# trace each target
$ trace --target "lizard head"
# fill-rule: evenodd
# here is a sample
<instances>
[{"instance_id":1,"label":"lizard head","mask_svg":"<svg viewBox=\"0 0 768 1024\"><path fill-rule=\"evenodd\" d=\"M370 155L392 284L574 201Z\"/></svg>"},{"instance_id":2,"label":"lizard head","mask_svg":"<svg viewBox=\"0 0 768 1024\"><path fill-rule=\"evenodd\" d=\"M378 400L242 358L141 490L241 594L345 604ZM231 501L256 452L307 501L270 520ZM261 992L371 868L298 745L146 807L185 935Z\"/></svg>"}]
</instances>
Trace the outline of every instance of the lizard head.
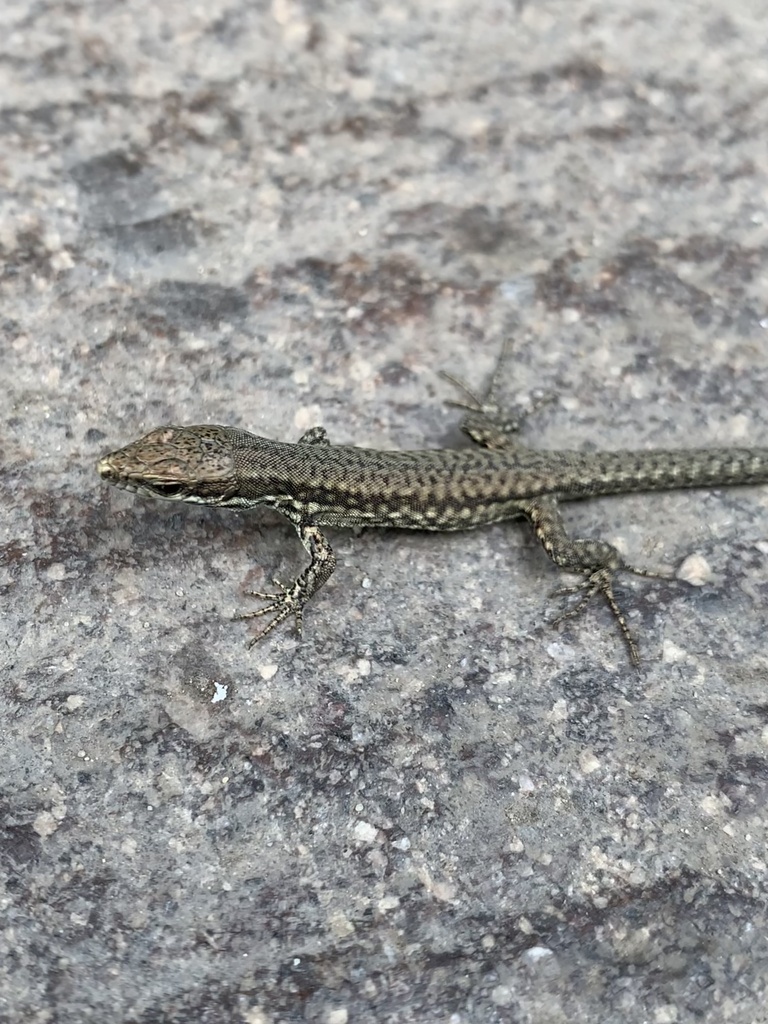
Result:
<instances>
[{"instance_id":1,"label":"lizard head","mask_svg":"<svg viewBox=\"0 0 768 1024\"><path fill-rule=\"evenodd\" d=\"M103 479L116 486L145 496L210 505L237 504L236 494L238 486L233 455L232 432L229 428L213 425L184 427L171 425L157 428L138 440L101 458L96 467Z\"/></svg>"}]
</instances>

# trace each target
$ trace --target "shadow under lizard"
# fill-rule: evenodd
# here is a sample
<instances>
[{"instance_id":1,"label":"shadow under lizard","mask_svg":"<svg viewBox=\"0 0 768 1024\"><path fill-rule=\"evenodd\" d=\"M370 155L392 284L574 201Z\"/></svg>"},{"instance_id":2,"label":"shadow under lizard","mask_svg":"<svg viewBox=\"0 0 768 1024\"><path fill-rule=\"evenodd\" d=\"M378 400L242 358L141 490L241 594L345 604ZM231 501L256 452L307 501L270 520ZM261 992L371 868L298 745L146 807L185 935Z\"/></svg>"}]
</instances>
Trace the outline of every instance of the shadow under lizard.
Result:
<instances>
[{"instance_id":1,"label":"shadow under lizard","mask_svg":"<svg viewBox=\"0 0 768 1024\"><path fill-rule=\"evenodd\" d=\"M459 380L443 374L469 396L461 428L479 447L409 451L383 451L330 443L323 427L311 428L295 443L276 441L222 425L163 426L98 461L98 472L108 483L147 496L225 508L248 509L261 505L275 509L291 522L310 558L310 565L288 586L275 579L277 593L251 592L268 603L265 607L236 616L240 620L272 614L272 620L249 642L251 647L293 614L300 633L304 604L331 578L337 559L320 527L378 527L444 531L470 529L517 517L527 518L548 556L559 568L582 577L581 582L558 592L580 594L580 598L554 622L577 615L595 593L603 594L621 630L633 664L639 665L639 646L614 596L613 581L618 571L665 578L669 575L629 566L615 547L605 541L570 537L560 512L559 502L622 493L768 483L768 447L579 452L533 450L518 441L519 422L502 417L492 397L502 360L498 363L486 399L477 397Z\"/></svg>"}]
</instances>

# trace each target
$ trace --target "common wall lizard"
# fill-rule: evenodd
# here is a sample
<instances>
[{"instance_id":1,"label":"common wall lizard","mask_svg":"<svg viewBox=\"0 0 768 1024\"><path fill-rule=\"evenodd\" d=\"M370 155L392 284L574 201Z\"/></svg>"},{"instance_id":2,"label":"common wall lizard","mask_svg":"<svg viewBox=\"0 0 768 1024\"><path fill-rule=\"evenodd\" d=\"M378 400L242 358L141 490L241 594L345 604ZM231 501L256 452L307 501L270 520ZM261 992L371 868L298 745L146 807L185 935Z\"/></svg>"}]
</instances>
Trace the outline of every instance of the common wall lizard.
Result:
<instances>
[{"instance_id":1,"label":"common wall lizard","mask_svg":"<svg viewBox=\"0 0 768 1024\"><path fill-rule=\"evenodd\" d=\"M310 565L288 586L275 579L276 593L250 592L269 603L263 608L241 614L239 620L273 614L271 621L249 642L251 647L292 614L301 633L303 607L331 576L337 559L320 527L379 527L445 531L463 530L518 517L526 517L551 560L562 569L583 577L578 584L559 592L580 594L581 598L555 621L577 614L594 594L602 593L623 633L633 664L639 664L638 644L615 598L612 583L618 570L645 576L666 576L628 565L615 547L605 541L570 537L558 507L561 501L632 492L768 483L768 448L727 448L592 452L532 450L518 443L518 422L504 420L492 398L498 367L486 399L479 399L461 382L444 374L470 396L460 428L480 447L463 449L385 451L331 444L323 427L309 429L296 444L271 440L237 428L219 425L163 426L98 461L98 472L107 482L142 495L218 507L248 509L261 505L275 509L291 522L310 557Z\"/></svg>"}]
</instances>

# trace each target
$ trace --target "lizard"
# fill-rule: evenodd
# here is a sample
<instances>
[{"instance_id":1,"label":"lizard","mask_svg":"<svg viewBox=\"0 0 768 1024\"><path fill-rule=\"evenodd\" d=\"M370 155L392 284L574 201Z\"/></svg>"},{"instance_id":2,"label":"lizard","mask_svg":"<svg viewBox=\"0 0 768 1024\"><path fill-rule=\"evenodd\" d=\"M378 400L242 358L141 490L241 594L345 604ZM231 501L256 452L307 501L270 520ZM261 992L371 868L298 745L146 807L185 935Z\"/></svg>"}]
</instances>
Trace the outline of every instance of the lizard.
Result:
<instances>
[{"instance_id":1,"label":"lizard","mask_svg":"<svg viewBox=\"0 0 768 1024\"><path fill-rule=\"evenodd\" d=\"M374 527L445 531L465 530L516 518L527 519L547 555L559 568L582 578L555 593L577 595L577 601L553 620L555 624L580 613L593 596L601 594L617 622L634 666L640 663L639 645L613 592L616 573L671 579L673 574L636 567L626 562L616 547L603 540L570 537L560 509L560 502L623 493L768 483L768 447L598 451L538 450L524 446L519 439L520 419L504 418L493 396L504 355L503 351L486 393L481 398L459 379L443 373L469 400L449 403L465 411L459 427L478 447L392 451L332 444L322 426L308 429L296 443L277 441L225 425L162 426L98 460L97 471L106 482L144 496L224 508L247 509L266 505L284 516L293 526L311 562L289 586L274 578L275 592L249 591L267 605L235 616L238 620L274 616L248 643L251 648L292 615L301 635L304 606L333 574L337 559L321 527Z\"/></svg>"}]
</instances>

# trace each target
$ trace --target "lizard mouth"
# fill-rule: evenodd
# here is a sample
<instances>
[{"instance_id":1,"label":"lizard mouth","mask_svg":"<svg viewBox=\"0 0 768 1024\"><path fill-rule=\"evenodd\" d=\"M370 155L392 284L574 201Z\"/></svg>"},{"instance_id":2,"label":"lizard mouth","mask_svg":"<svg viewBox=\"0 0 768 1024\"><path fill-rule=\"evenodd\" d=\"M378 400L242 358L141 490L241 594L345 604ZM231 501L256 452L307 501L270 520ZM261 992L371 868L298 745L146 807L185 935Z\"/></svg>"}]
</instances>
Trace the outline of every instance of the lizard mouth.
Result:
<instances>
[{"instance_id":1,"label":"lizard mouth","mask_svg":"<svg viewBox=\"0 0 768 1024\"><path fill-rule=\"evenodd\" d=\"M145 496L173 500L198 500L189 496L187 487L178 481L174 480L153 479L146 476L135 476L129 475L114 465L110 456L106 456L99 460L96 467L101 478L117 488Z\"/></svg>"}]
</instances>

